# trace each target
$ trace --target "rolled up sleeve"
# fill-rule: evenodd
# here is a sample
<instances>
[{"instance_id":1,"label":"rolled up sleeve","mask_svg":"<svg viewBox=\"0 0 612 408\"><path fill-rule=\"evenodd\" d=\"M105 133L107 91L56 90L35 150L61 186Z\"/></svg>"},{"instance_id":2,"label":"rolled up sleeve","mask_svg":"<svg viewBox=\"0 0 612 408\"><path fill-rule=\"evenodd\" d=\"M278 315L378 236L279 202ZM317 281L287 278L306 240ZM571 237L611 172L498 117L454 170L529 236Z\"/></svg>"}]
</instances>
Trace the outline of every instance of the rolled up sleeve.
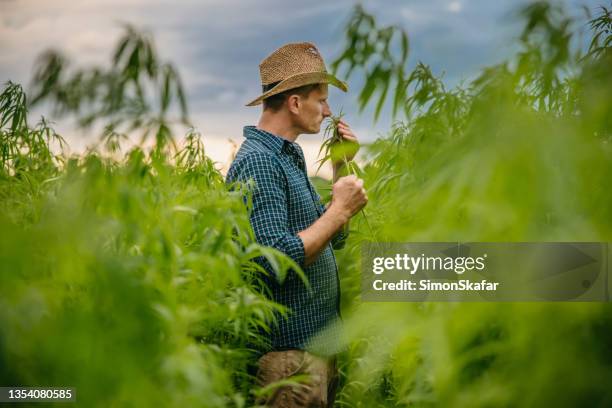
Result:
<instances>
[{"instance_id":1,"label":"rolled up sleeve","mask_svg":"<svg viewBox=\"0 0 612 408\"><path fill-rule=\"evenodd\" d=\"M300 267L304 268L305 255L304 246L300 237L289 230L287 206L287 181L274 156L267 153L253 152L243 158L236 170L236 181L246 182L252 178L255 183L252 198L252 210L250 216L250 220L257 242L262 245L272 247L284 253L294 260Z\"/></svg>"}]
</instances>

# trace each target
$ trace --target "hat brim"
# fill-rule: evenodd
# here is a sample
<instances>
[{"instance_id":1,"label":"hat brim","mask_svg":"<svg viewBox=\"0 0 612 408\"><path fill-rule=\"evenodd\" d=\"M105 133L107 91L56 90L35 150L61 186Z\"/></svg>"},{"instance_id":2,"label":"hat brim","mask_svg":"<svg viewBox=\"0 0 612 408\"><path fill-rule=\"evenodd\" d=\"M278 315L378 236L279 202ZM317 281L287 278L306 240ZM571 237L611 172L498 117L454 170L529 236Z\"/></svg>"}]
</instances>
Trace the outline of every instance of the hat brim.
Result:
<instances>
[{"instance_id":1,"label":"hat brim","mask_svg":"<svg viewBox=\"0 0 612 408\"><path fill-rule=\"evenodd\" d=\"M345 92L349 91L346 83L340 80L330 73L324 72L309 72L307 73L301 73L287 78L282 81L273 88L266 92L247 104L246 106L255 106L261 104L263 100L269 97L291 89L294 89L302 86L320 83L326 83L334 86Z\"/></svg>"}]
</instances>

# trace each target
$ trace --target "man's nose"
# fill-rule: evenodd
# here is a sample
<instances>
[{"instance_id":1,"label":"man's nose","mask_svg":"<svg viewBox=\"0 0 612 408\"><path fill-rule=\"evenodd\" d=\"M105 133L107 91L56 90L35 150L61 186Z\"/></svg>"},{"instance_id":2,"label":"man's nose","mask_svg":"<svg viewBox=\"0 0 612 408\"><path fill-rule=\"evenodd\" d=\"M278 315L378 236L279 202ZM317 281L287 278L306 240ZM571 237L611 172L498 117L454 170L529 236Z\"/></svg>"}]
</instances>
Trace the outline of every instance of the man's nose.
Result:
<instances>
[{"instance_id":1,"label":"man's nose","mask_svg":"<svg viewBox=\"0 0 612 408\"><path fill-rule=\"evenodd\" d=\"M323 117L328 117L332 115L331 108L330 110L329 105L326 104L323 110Z\"/></svg>"}]
</instances>

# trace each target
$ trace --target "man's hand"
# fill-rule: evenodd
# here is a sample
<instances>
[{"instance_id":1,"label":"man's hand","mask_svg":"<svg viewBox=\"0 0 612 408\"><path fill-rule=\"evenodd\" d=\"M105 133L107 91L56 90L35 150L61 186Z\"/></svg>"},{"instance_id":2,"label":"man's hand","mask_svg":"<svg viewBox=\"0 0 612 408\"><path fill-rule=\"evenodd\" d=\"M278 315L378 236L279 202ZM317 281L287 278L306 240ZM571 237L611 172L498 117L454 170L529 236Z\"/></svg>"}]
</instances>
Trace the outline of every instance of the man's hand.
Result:
<instances>
[{"instance_id":1,"label":"man's hand","mask_svg":"<svg viewBox=\"0 0 612 408\"><path fill-rule=\"evenodd\" d=\"M359 211L366 205L368 200L365 189L363 187L363 182L364 181L351 174L350 176L342 177L332 186L332 201L325 213L313 224L308 228L298 233L298 235L302 240L304 246L305 260L305 265L309 265L314 261L321 251L338 231L347 226L349 219Z\"/></svg>"},{"instance_id":2,"label":"man's hand","mask_svg":"<svg viewBox=\"0 0 612 408\"><path fill-rule=\"evenodd\" d=\"M359 143L357 137L348 124L340 118L338 125L338 130L339 134L344 140L344 141L348 142L354 146L354 151L348 152L351 154L346 156L346 160L349 161L353 159L359 149Z\"/></svg>"},{"instance_id":3,"label":"man's hand","mask_svg":"<svg viewBox=\"0 0 612 408\"><path fill-rule=\"evenodd\" d=\"M353 175L348 175L350 176L342 177L332 186L332 201L330 205L330 210L337 211L340 215L345 216L347 220L361 210L368 203L368 198L365 190L363 187L363 180Z\"/></svg>"},{"instance_id":4,"label":"man's hand","mask_svg":"<svg viewBox=\"0 0 612 408\"><path fill-rule=\"evenodd\" d=\"M333 143L331 147L331 151L332 161L334 166L340 166L346 162L352 161L360 147L357 137L347 123L340 119L337 126L338 135L341 140Z\"/></svg>"}]
</instances>

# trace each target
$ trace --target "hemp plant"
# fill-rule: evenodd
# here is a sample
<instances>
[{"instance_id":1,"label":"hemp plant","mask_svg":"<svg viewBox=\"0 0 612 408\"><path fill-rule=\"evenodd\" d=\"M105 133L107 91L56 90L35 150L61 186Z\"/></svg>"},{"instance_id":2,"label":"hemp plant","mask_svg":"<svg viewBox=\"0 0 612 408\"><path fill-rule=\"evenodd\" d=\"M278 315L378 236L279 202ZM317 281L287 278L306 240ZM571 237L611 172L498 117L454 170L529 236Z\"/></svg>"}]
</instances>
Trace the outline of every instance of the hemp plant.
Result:
<instances>
[{"instance_id":1,"label":"hemp plant","mask_svg":"<svg viewBox=\"0 0 612 408\"><path fill-rule=\"evenodd\" d=\"M319 155L324 154L322 158L318 160L319 166L316 172L326 163L330 161L335 170L340 176L353 175L359 177L363 176L363 172L353 160L348 160L347 157L354 157L359 148L359 143L344 139L340 133L338 127L344 115L341 109L339 115L331 115L327 120L327 124L324 133L324 140L319 151ZM361 212L370 232L375 234L368 220L365 209L362 209Z\"/></svg>"},{"instance_id":2,"label":"hemp plant","mask_svg":"<svg viewBox=\"0 0 612 408\"><path fill-rule=\"evenodd\" d=\"M357 143L344 139L339 133L338 126L344 114L341 110L337 116L332 115L328 118L326 127L324 131L324 140L319 151L319 156L324 153L323 158L318 161L319 165L318 171L326 162L331 161L332 165L339 171L341 175L345 175L352 174L359 175L361 171L354 161L348 161L346 156L354 156L359 148Z\"/></svg>"}]
</instances>

